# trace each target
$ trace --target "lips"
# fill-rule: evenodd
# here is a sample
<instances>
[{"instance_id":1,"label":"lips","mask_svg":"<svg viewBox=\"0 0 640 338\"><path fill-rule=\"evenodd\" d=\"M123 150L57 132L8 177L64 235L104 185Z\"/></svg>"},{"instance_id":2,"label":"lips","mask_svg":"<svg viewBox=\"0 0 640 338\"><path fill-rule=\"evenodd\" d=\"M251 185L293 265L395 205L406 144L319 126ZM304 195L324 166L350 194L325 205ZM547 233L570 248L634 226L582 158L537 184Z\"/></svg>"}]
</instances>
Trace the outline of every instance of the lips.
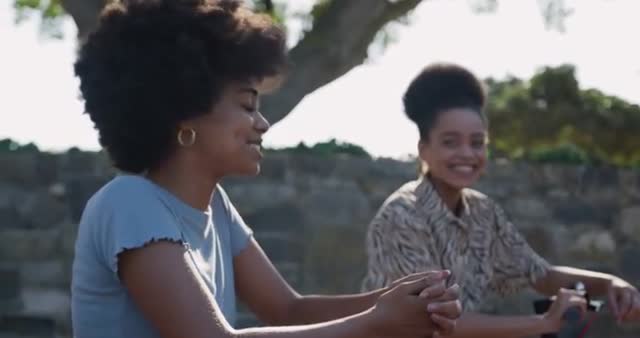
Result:
<instances>
[{"instance_id":1,"label":"lips","mask_svg":"<svg viewBox=\"0 0 640 338\"><path fill-rule=\"evenodd\" d=\"M465 175L471 174L477 170L477 165L463 164L458 164L454 165L450 165L448 168L454 172Z\"/></svg>"},{"instance_id":2,"label":"lips","mask_svg":"<svg viewBox=\"0 0 640 338\"><path fill-rule=\"evenodd\" d=\"M257 139L255 140L250 140L246 143L249 145L260 147L262 147L262 139Z\"/></svg>"},{"instance_id":3,"label":"lips","mask_svg":"<svg viewBox=\"0 0 640 338\"><path fill-rule=\"evenodd\" d=\"M247 143L248 147L254 152L256 153L259 158L262 158L262 139L255 139L253 140L249 140Z\"/></svg>"}]
</instances>

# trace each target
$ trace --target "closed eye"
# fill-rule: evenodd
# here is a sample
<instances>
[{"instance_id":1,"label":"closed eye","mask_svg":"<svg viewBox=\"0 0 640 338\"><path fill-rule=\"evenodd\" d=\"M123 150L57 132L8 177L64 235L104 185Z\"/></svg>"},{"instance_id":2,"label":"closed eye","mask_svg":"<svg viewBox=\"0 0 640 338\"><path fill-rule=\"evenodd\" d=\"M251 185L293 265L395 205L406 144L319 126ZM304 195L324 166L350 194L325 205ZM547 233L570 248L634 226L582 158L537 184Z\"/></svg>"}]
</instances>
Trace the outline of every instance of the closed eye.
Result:
<instances>
[{"instance_id":1,"label":"closed eye","mask_svg":"<svg viewBox=\"0 0 640 338\"><path fill-rule=\"evenodd\" d=\"M249 113L253 113L257 111L257 107L253 106L244 106L243 104L243 109L244 109Z\"/></svg>"}]
</instances>

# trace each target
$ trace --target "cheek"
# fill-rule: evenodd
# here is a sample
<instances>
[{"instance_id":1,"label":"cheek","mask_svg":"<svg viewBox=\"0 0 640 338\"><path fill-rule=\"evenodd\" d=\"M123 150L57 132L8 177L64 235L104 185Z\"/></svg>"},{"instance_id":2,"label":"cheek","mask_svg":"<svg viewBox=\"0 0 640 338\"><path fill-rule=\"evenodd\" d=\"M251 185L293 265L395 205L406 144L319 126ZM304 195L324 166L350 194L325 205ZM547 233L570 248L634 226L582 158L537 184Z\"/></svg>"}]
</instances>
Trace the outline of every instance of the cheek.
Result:
<instances>
[{"instance_id":1,"label":"cheek","mask_svg":"<svg viewBox=\"0 0 640 338\"><path fill-rule=\"evenodd\" d=\"M242 112L237 115L234 118L229 124L229 129L234 136L238 140L242 140L246 141L251 135L253 128L253 118L248 114Z\"/></svg>"},{"instance_id":2,"label":"cheek","mask_svg":"<svg viewBox=\"0 0 640 338\"><path fill-rule=\"evenodd\" d=\"M478 160L482 162L483 163L487 161L488 159L488 149L486 148L481 149L483 150L479 150L477 154Z\"/></svg>"},{"instance_id":3,"label":"cheek","mask_svg":"<svg viewBox=\"0 0 640 338\"><path fill-rule=\"evenodd\" d=\"M446 169L448 162L452 156L452 152L444 147L434 147L428 154L426 160L430 167L437 171L441 171L438 169Z\"/></svg>"},{"instance_id":4,"label":"cheek","mask_svg":"<svg viewBox=\"0 0 640 338\"><path fill-rule=\"evenodd\" d=\"M229 147L236 148L240 143L244 144L251 137L251 117L246 114L242 115L241 111L237 115L228 117L216 125L215 131L216 135L212 137L217 139L220 144L224 144L227 148Z\"/></svg>"},{"instance_id":5,"label":"cheek","mask_svg":"<svg viewBox=\"0 0 640 338\"><path fill-rule=\"evenodd\" d=\"M479 170L482 174L486 169L486 168L488 160L488 152L486 148L485 149L478 152L477 155L477 159Z\"/></svg>"},{"instance_id":6,"label":"cheek","mask_svg":"<svg viewBox=\"0 0 640 338\"><path fill-rule=\"evenodd\" d=\"M437 159L441 164L446 165L448 161L449 161L456 156L456 150L444 146L440 146L439 148L438 146L438 151L436 153Z\"/></svg>"}]
</instances>

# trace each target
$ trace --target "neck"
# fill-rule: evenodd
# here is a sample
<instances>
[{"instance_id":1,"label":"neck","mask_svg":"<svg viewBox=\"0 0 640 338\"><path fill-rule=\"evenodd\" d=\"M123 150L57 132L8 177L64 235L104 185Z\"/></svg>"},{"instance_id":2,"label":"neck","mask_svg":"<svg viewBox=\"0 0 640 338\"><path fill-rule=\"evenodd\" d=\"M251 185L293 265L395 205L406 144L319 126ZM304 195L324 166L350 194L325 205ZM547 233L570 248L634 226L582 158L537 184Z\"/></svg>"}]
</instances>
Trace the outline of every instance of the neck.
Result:
<instances>
[{"instance_id":1,"label":"neck","mask_svg":"<svg viewBox=\"0 0 640 338\"><path fill-rule=\"evenodd\" d=\"M207 210L210 204L217 185L222 177L217 177L192 169L198 167L193 165L188 165L189 161L177 160L168 161L163 165L148 172L147 176L150 180L166 189L188 205L200 210Z\"/></svg>"},{"instance_id":2,"label":"neck","mask_svg":"<svg viewBox=\"0 0 640 338\"><path fill-rule=\"evenodd\" d=\"M438 194L445 204L453 213L457 215L461 201L462 197L462 190L460 189L454 188L442 181L429 175L426 178L430 179L434 187Z\"/></svg>"}]
</instances>

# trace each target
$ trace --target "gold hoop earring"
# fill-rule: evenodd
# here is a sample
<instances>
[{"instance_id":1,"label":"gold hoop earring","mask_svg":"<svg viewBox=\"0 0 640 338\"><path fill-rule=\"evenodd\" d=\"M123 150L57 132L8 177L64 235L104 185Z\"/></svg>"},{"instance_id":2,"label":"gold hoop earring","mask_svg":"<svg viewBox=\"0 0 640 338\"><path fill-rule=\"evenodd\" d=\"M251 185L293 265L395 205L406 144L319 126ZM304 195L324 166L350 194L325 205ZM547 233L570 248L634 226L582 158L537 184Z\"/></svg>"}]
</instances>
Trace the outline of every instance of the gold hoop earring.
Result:
<instances>
[{"instance_id":1,"label":"gold hoop earring","mask_svg":"<svg viewBox=\"0 0 640 338\"><path fill-rule=\"evenodd\" d=\"M196 137L196 131L192 128L189 128L185 129L180 129L177 135L177 140L180 145L184 147L188 147L193 145L194 143L195 145ZM189 133L189 136L187 141L185 141L184 136L185 131Z\"/></svg>"}]
</instances>

